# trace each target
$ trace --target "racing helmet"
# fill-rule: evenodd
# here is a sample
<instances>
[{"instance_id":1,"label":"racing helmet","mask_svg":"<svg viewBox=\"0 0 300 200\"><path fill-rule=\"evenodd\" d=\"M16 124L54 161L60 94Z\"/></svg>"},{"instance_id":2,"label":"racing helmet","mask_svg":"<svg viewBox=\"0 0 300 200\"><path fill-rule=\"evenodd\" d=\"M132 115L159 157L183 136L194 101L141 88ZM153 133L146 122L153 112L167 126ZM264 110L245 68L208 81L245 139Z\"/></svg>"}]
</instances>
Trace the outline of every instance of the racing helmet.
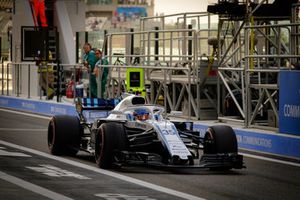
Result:
<instances>
[{"instance_id":1,"label":"racing helmet","mask_svg":"<svg viewBox=\"0 0 300 200\"><path fill-rule=\"evenodd\" d=\"M144 121L149 119L150 117L150 113L145 109L136 109L133 113L133 115L135 120Z\"/></svg>"}]
</instances>

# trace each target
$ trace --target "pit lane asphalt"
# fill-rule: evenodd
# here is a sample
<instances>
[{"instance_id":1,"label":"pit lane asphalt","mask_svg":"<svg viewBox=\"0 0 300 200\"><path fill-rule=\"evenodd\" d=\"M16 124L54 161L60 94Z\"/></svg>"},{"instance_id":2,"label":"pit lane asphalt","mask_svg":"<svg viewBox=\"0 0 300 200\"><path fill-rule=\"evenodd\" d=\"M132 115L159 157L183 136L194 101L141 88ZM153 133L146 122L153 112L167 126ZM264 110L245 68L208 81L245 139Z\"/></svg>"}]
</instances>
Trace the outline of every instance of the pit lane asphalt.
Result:
<instances>
[{"instance_id":1,"label":"pit lane asphalt","mask_svg":"<svg viewBox=\"0 0 300 200\"><path fill-rule=\"evenodd\" d=\"M237 170L233 170L229 172L217 172L206 170L166 170L138 167L127 167L123 169L108 171L120 175L140 180L201 198L208 199L300 199L300 167L245 157L245 162L248 169ZM18 152L32 156L28 158L0 156L0 172L5 173L0 176L0 199L20 199L19 194L23 194L21 199L47 199L47 196L42 196L38 193L18 186L10 182L3 178L6 175L11 176L53 192L58 195L69 197L73 199L100 199L108 193L126 195L122 199L130 198L127 196L139 196L139 198L158 199L181 199L177 196L173 196L169 194L153 190L102 174L96 173L90 170L65 163L8 146L0 144L1 149L7 152ZM44 119L7 112L0 110L0 140L32 149L48 154L47 143L47 134L48 118ZM68 172L91 178L87 180L67 177L53 178L31 169L40 169L44 167L48 169L55 167ZM81 152L77 157L63 157L65 160L94 168L96 167L93 157Z\"/></svg>"}]
</instances>

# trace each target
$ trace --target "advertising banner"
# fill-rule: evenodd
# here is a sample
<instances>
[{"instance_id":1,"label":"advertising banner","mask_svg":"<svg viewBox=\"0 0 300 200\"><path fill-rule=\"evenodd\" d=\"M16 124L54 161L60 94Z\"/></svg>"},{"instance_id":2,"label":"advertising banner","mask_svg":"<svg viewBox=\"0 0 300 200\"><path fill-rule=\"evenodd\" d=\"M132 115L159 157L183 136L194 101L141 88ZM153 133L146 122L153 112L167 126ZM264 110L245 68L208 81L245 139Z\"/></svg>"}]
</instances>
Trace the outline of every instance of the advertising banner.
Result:
<instances>
[{"instance_id":1,"label":"advertising banner","mask_svg":"<svg viewBox=\"0 0 300 200\"><path fill-rule=\"evenodd\" d=\"M296 135L300 135L300 72L298 71L280 71L279 77L280 75L279 100L279 132L282 133L287 133Z\"/></svg>"},{"instance_id":2,"label":"advertising banner","mask_svg":"<svg viewBox=\"0 0 300 200\"><path fill-rule=\"evenodd\" d=\"M238 148L257 151L277 155L291 157L300 158L300 137L292 135L275 133L269 133L257 132L251 131L247 129L239 129L235 128L234 130L236 134L238 144ZM209 126L201 123L195 123L194 126L194 130L200 132L200 137L204 137L206 131Z\"/></svg>"},{"instance_id":3,"label":"advertising banner","mask_svg":"<svg viewBox=\"0 0 300 200\"><path fill-rule=\"evenodd\" d=\"M56 115L77 115L76 113L75 106L73 105L67 105L60 103L56 103L44 102L36 100L23 99L19 98L7 97L1 96L0 99L0 107L8 108L35 113L51 116Z\"/></svg>"}]
</instances>

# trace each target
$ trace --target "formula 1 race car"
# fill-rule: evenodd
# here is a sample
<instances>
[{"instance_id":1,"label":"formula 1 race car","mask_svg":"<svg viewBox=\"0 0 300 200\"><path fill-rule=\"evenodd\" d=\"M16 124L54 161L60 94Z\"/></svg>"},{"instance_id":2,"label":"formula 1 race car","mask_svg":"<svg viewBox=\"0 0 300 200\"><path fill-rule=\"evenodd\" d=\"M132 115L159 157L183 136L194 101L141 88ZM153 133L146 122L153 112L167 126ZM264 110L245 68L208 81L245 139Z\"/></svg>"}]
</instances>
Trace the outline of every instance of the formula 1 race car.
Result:
<instances>
[{"instance_id":1,"label":"formula 1 race car","mask_svg":"<svg viewBox=\"0 0 300 200\"><path fill-rule=\"evenodd\" d=\"M199 131L193 131L193 122L177 122L168 120L165 116L163 107L155 105L146 105L144 97L132 95L129 95L121 100L115 99L108 100L83 98L78 101L76 107L79 116L67 116L63 115L53 116L49 124L48 131L48 144L51 154L58 155L76 155L79 150L88 152L95 156L96 163L101 168L106 168L120 167L127 164L134 164L171 167L193 167L228 170L233 168L240 169L244 167L243 160L243 156L238 154L237 141L236 136L232 128L228 126L212 126L207 129L204 137L200 137Z\"/></svg>"}]
</instances>

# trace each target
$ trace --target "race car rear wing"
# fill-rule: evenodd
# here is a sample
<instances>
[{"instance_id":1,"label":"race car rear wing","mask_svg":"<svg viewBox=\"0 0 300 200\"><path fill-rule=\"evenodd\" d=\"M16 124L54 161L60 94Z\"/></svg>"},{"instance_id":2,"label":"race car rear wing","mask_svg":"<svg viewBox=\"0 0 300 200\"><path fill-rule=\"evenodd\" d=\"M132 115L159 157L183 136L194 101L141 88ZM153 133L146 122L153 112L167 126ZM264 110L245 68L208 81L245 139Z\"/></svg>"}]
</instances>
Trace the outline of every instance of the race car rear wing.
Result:
<instances>
[{"instance_id":1,"label":"race car rear wing","mask_svg":"<svg viewBox=\"0 0 300 200\"><path fill-rule=\"evenodd\" d=\"M110 99L92 98L80 98L76 99L76 110L78 114L81 121L85 123L92 123L95 119L107 117L110 111L114 109L116 105L120 102L120 99Z\"/></svg>"},{"instance_id":2,"label":"race car rear wing","mask_svg":"<svg viewBox=\"0 0 300 200\"><path fill-rule=\"evenodd\" d=\"M111 110L115 108L115 106L121 101L118 99L110 99L92 98L78 98L76 104L76 109L78 113L82 113L83 110Z\"/></svg>"}]
</instances>

